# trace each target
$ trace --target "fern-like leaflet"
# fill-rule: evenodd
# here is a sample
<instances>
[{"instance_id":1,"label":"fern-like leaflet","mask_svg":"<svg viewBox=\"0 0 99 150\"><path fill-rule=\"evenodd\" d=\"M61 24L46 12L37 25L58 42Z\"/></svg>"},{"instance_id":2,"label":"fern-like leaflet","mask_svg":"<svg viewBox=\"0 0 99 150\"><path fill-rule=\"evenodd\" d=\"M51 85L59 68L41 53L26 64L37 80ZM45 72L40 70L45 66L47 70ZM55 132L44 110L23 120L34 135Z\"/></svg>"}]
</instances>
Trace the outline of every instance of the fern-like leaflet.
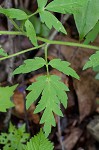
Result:
<instances>
[{"instance_id":1,"label":"fern-like leaflet","mask_svg":"<svg viewBox=\"0 0 99 150\"><path fill-rule=\"evenodd\" d=\"M95 54L91 55L91 58L90 56L89 60L85 65L83 69L86 69L91 67L95 68L95 67L99 66L99 52L98 50Z\"/></svg>"},{"instance_id":2,"label":"fern-like leaflet","mask_svg":"<svg viewBox=\"0 0 99 150\"><path fill-rule=\"evenodd\" d=\"M11 98L15 89L18 85L15 85L10 87L8 86L4 87L0 87L0 111L5 112L6 112L6 109L8 109L12 107L14 107L13 101L12 103L10 99Z\"/></svg>"},{"instance_id":3,"label":"fern-like leaflet","mask_svg":"<svg viewBox=\"0 0 99 150\"><path fill-rule=\"evenodd\" d=\"M41 76L37 78L37 82L33 83L27 90L33 90L28 94L27 99L27 109L33 102L34 98L38 98L40 94L42 95L40 100L34 112L35 113L42 112L40 111L44 110L44 112L41 119L40 123L44 123L44 130L47 136L51 131L51 126L55 126L56 125L53 112L54 113L60 116L63 116L62 112L61 112L59 104L62 103L65 107L66 109L67 105L67 96L65 92L69 90L67 86L61 82L59 77L54 75L49 75L51 76Z\"/></svg>"},{"instance_id":4,"label":"fern-like leaflet","mask_svg":"<svg viewBox=\"0 0 99 150\"><path fill-rule=\"evenodd\" d=\"M53 150L54 148L52 143L47 139L42 131L42 129L37 135L31 138L29 142L28 141L25 149L26 150Z\"/></svg>"},{"instance_id":5,"label":"fern-like leaflet","mask_svg":"<svg viewBox=\"0 0 99 150\"><path fill-rule=\"evenodd\" d=\"M3 150L25 150L25 145L24 144L29 138L29 134L27 133L25 133L25 124L21 126L21 127L17 129L16 127L12 125L12 124L11 122L9 128L8 133L1 133L0 138L0 144L4 145L3 148Z\"/></svg>"},{"instance_id":6,"label":"fern-like leaflet","mask_svg":"<svg viewBox=\"0 0 99 150\"><path fill-rule=\"evenodd\" d=\"M60 104L62 103L65 108L67 107L67 96L66 92L69 91L68 87L62 82L60 77L53 75L44 75L46 76L41 76L36 79L36 82L35 82L26 89L30 91L26 98L27 99L26 104L27 109L29 108L34 101L36 101L39 96L41 96L41 98L34 112L34 113L38 113L39 112L44 111L40 123L43 124L44 122L44 130L47 136L51 131L51 126L55 126L56 125L54 115L54 113L60 116L64 116L63 115L60 109ZM33 70L33 71L38 69L44 66L45 65L46 67L46 62L43 58L39 58L37 57L31 60L26 60L24 64L18 67L14 72L14 74L27 73ZM69 75L78 79L79 79L79 77L75 71L70 67L70 63L65 61L61 61L61 59L53 59L47 64L58 70L62 72L67 75Z\"/></svg>"},{"instance_id":7,"label":"fern-like leaflet","mask_svg":"<svg viewBox=\"0 0 99 150\"><path fill-rule=\"evenodd\" d=\"M6 56L4 57L8 56L6 52L5 52L3 48L2 49L0 45L0 56Z\"/></svg>"}]
</instances>

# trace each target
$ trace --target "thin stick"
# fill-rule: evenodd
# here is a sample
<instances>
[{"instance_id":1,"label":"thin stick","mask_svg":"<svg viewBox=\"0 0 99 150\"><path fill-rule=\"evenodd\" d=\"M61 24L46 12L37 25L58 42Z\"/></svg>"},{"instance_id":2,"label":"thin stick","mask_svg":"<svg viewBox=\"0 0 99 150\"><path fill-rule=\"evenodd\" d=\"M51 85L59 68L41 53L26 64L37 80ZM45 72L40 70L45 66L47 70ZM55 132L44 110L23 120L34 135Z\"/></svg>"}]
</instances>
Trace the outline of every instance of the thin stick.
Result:
<instances>
[{"instance_id":1,"label":"thin stick","mask_svg":"<svg viewBox=\"0 0 99 150\"><path fill-rule=\"evenodd\" d=\"M23 54L30 51L35 50L37 49L45 46L45 44L41 44L43 45L38 45L40 46L30 48L19 52L5 57L0 58L0 61L13 57Z\"/></svg>"},{"instance_id":2,"label":"thin stick","mask_svg":"<svg viewBox=\"0 0 99 150\"><path fill-rule=\"evenodd\" d=\"M25 0L24 7L27 9L29 5L30 0L29 2L29 0Z\"/></svg>"},{"instance_id":3,"label":"thin stick","mask_svg":"<svg viewBox=\"0 0 99 150\"><path fill-rule=\"evenodd\" d=\"M58 117L58 133L59 141L61 145L62 150L66 150L64 147L63 141L62 140L61 127L60 121L60 117L58 115L57 119Z\"/></svg>"},{"instance_id":4,"label":"thin stick","mask_svg":"<svg viewBox=\"0 0 99 150\"><path fill-rule=\"evenodd\" d=\"M71 46L76 47L87 48L88 49L99 50L99 47L97 46L83 44L79 43L71 42L64 42L55 40L51 40L44 38L38 36L37 39L39 41L40 41L51 44L58 45L64 45L69 46L73 47ZM26 36L26 34L21 32L14 31L10 32L12 31L0 31L0 36L1 34L3 35L7 34L5 35L22 35Z\"/></svg>"},{"instance_id":5,"label":"thin stick","mask_svg":"<svg viewBox=\"0 0 99 150\"><path fill-rule=\"evenodd\" d=\"M9 59L9 63L7 63L7 67L6 68L8 75L8 79L7 79L10 84L13 84L13 80L12 75L13 70L14 58L10 58L12 59ZM9 124L11 118L12 108L10 108L7 113L4 121L5 127L7 128ZM14 48L12 36L9 35L8 40L9 40L10 48L9 54L13 54L15 52L13 50ZM11 8L12 6L11 0L6 0L5 3L5 7L7 8ZM10 20L7 19L8 26L8 30L11 31L13 29L13 25L11 24Z\"/></svg>"}]
</instances>

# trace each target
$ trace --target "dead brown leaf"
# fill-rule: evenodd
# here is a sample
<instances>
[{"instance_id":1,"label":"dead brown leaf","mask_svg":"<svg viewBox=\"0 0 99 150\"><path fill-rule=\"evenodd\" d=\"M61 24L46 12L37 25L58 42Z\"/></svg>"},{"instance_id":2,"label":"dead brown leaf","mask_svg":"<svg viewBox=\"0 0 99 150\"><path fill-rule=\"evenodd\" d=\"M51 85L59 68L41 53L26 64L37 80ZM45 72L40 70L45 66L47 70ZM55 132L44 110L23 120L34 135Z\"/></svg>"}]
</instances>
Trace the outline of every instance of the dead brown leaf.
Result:
<instances>
[{"instance_id":1,"label":"dead brown leaf","mask_svg":"<svg viewBox=\"0 0 99 150\"><path fill-rule=\"evenodd\" d=\"M26 111L28 112L25 112L24 105L24 97L23 93L19 91L15 91L13 98L13 101L15 105L15 109L13 109L12 114L13 114L19 118L24 119L25 117L25 113L27 113L27 117L29 121L33 121L36 125L37 123L38 125L40 118L38 114L33 114L33 113L35 109L35 105L33 103L28 110Z\"/></svg>"},{"instance_id":2,"label":"dead brown leaf","mask_svg":"<svg viewBox=\"0 0 99 150\"><path fill-rule=\"evenodd\" d=\"M72 150L76 144L83 132L81 129L77 128L73 128L71 131L70 135L63 141L64 147L68 150Z\"/></svg>"}]
</instances>

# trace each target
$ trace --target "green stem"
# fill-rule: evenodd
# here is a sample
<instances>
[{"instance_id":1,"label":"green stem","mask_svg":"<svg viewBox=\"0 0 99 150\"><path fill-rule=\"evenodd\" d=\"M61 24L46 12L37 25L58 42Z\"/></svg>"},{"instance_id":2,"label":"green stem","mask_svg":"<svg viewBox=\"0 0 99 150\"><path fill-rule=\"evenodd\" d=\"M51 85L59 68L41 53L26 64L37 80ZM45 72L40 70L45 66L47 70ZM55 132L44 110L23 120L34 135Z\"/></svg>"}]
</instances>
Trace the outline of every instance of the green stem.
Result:
<instances>
[{"instance_id":1,"label":"green stem","mask_svg":"<svg viewBox=\"0 0 99 150\"><path fill-rule=\"evenodd\" d=\"M17 56L24 53L37 49L42 47L46 45L44 44L40 45L39 46L30 48L19 52L5 57L0 58L0 61L3 60L13 57Z\"/></svg>"},{"instance_id":2,"label":"green stem","mask_svg":"<svg viewBox=\"0 0 99 150\"><path fill-rule=\"evenodd\" d=\"M26 34L22 32L18 31L0 31L0 35L22 35L26 36Z\"/></svg>"},{"instance_id":3,"label":"green stem","mask_svg":"<svg viewBox=\"0 0 99 150\"><path fill-rule=\"evenodd\" d=\"M29 18L37 14L38 12L39 14L39 10L37 10L37 11L28 16L28 18Z\"/></svg>"},{"instance_id":4,"label":"green stem","mask_svg":"<svg viewBox=\"0 0 99 150\"><path fill-rule=\"evenodd\" d=\"M47 43L52 44L63 45L77 47L87 48L90 49L99 50L99 47L95 46L82 44L78 43L70 42L64 42L58 41L52 40L54 41L46 39L41 37L37 37L37 40ZM0 31L0 34L13 35L22 35L26 36L26 33L15 31Z\"/></svg>"},{"instance_id":5,"label":"green stem","mask_svg":"<svg viewBox=\"0 0 99 150\"><path fill-rule=\"evenodd\" d=\"M10 18L10 20L13 25L17 30L21 31L21 30L14 20Z\"/></svg>"},{"instance_id":6,"label":"green stem","mask_svg":"<svg viewBox=\"0 0 99 150\"><path fill-rule=\"evenodd\" d=\"M47 51L48 53L48 44L46 44L45 49L45 58L46 64L47 74L49 77L49 73L48 62L47 58L48 56Z\"/></svg>"},{"instance_id":7,"label":"green stem","mask_svg":"<svg viewBox=\"0 0 99 150\"><path fill-rule=\"evenodd\" d=\"M63 45L77 47L87 48L90 49L99 50L99 47L95 46L82 44L78 43L70 42L64 42L58 41L52 40L54 41L46 39L41 37L37 37L38 40L46 43L52 44Z\"/></svg>"},{"instance_id":8,"label":"green stem","mask_svg":"<svg viewBox=\"0 0 99 150\"><path fill-rule=\"evenodd\" d=\"M15 21L13 19L9 18L11 22L16 29L22 33L24 34L22 35L25 35L25 31L19 27Z\"/></svg>"}]
</instances>

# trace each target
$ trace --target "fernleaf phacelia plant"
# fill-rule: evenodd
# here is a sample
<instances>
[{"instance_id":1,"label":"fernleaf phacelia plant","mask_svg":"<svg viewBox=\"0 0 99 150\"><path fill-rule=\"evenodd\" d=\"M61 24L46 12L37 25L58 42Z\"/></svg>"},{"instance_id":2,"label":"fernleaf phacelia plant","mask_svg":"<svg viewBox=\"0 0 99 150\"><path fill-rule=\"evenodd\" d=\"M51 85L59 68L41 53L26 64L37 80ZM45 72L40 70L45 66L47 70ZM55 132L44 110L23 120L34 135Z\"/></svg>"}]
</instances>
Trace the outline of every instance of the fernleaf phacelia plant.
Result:
<instances>
[{"instance_id":1,"label":"fernleaf phacelia plant","mask_svg":"<svg viewBox=\"0 0 99 150\"><path fill-rule=\"evenodd\" d=\"M61 59L54 59L50 61L49 64L50 65L54 68L60 71L61 72L62 72L67 75L70 76L75 77L73 78L79 79L79 77L75 71L70 67L70 63L66 61L61 61Z\"/></svg>"},{"instance_id":2,"label":"fernleaf phacelia plant","mask_svg":"<svg viewBox=\"0 0 99 150\"><path fill-rule=\"evenodd\" d=\"M58 20L53 14L47 11L44 11L40 12L40 17L42 22L46 24L46 25L50 30L53 26L57 31L63 32L62 33L66 34L66 31L61 22L59 21Z\"/></svg>"},{"instance_id":3,"label":"fernleaf phacelia plant","mask_svg":"<svg viewBox=\"0 0 99 150\"><path fill-rule=\"evenodd\" d=\"M74 16L77 28L81 38L83 38L89 31L93 29L94 25L95 26L99 19L99 0L93 0L95 1L91 0L80 0L80 3L84 4L83 5L80 10L79 13L75 13Z\"/></svg>"},{"instance_id":4,"label":"fernleaf phacelia plant","mask_svg":"<svg viewBox=\"0 0 99 150\"><path fill-rule=\"evenodd\" d=\"M39 133L35 136L31 138L29 142L27 142L26 149L24 150L53 150L54 148L52 143L47 139L41 129L40 133Z\"/></svg>"},{"instance_id":5,"label":"fernleaf phacelia plant","mask_svg":"<svg viewBox=\"0 0 99 150\"><path fill-rule=\"evenodd\" d=\"M98 31L98 27L97 26L99 18L99 0L54 0L48 3L48 0L37 0L38 5L38 9L32 14L29 14L23 11L23 10L11 8L12 9L5 9L0 7L0 12L8 17L16 29L16 31L0 31L0 34L17 35L22 35L28 37L31 42L31 43L36 47L25 50L18 52L18 53L7 56L6 55L2 49L1 50L1 55L5 56L7 57L0 58L0 60L4 60L4 59L19 55L20 54L39 48L44 48L45 52L45 59L36 57L35 59L29 59L25 60L23 65L19 66L13 73L13 74L28 73L32 71L34 71L41 68L45 66L46 68L46 75L37 78L36 82L35 82L26 89L30 91L31 92L27 95L26 108L27 106L27 110L33 102L37 100L38 96L40 99L34 113L38 113L39 112L44 111L41 119L40 123L44 123L44 130L47 136L51 131L51 126L55 126L55 124L54 113L62 117L62 113L60 109L60 104L62 104L66 109L67 105L67 98L66 91L68 91L69 90L67 86L63 83L62 83L60 78L54 75L50 75L49 69L49 65L50 66L69 76L71 76L77 79L79 79L79 77L75 71L70 67L70 63L66 62L67 61L62 61L59 59L54 59L49 62L47 60L48 55L47 54L48 49L48 44L55 44L73 46L78 47L89 48L97 50L99 50L99 47L95 46L76 43L57 41L53 41L40 37L38 37L34 26L32 22L31 21L31 17L32 17L38 13L39 13L40 18L42 23L46 23L44 24L50 29L55 28L56 30L61 32L65 34L67 33L64 27L61 22L57 19L53 12L56 12L64 14L68 13L69 14L73 14L76 25L81 39L88 34L93 29L96 37L96 35ZM99 65L99 55L97 51L94 55L90 57L90 61L86 64L84 68L93 67ZM6 108L12 107L12 104L9 100L9 104L7 101L7 107L6 105L3 101L3 99L1 99L4 107L5 108L1 107L1 111L6 111ZM8 88L9 87L5 88L5 92L3 88L1 88L1 91L3 91L3 93L8 92ZM6 98L5 96L4 99L8 100L10 98L11 94L8 93ZM17 24L16 20L21 21L22 23L21 27ZM39 41L44 42L44 44L38 46ZM15 90L13 88L13 87L9 89ZM92 38L89 39L92 41ZM2 92L0 93L2 96Z\"/></svg>"},{"instance_id":6,"label":"fernleaf phacelia plant","mask_svg":"<svg viewBox=\"0 0 99 150\"><path fill-rule=\"evenodd\" d=\"M47 135L51 132L51 126L55 126L56 122L55 124L54 114L52 113L54 113L60 116L63 116L61 111L60 109L60 105L58 104L62 103L65 108L67 107L67 98L66 91L69 91L68 87L64 84L61 82L59 77L54 75L50 75L49 72L48 73L46 76L42 76L38 77L36 82L35 82L27 88L27 90L32 91L26 96L27 100L26 104L27 108L28 109L33 102L36 101L39 96L42 95L38 105L37 106L34 112L35 113L42 112L40 111L44 110L43 116L42 117L40 123L44 123L44 130ZM28 73L28 72L36 70L44 66L44 65L48 68L49 65L58 70L64 73L64 74L72 76L78 79L79 77L73 69L68 66L71 64L65 61L61 61L60 59L54 59L52 60L48 63L42 58L35 57L37 58L30 60L26 60L25 64L24 64L18 68L14 71L14 74L23 73Z\"/></svg>"},{"instance_id":7,"label":"fernleaf phacelia plant","mask_svg":"<svg viewBox=\"0 0 99 150\"><path fill-rule=\"evenodd\" d=\"M8 86L4 87L0 87L0 111L5 112L6 112L6 109L13 107L14 107L13 101L12 103L10 99L13 94L14 91L17 86L18 85L15 85L10 87Z\"/></svg>"},{"instance_id":8,"label":"fernleaf phacelia plant","mask_svg":"<svg viewBox=\"0 0 99 150\"><path fill-rule=\"evenodd\" d=\"M24 61L24 64L19 66L18 68L14 70L13 74L15 75L16 74L24 73L28 73L32 71L34 71L44 66L46 63L44 59L39 57L35 57L35 59L28 59Z\"/></svg>"},{"instance_id":9,"label":"fernleaf phacelia plant","mask_svg":"<svg viewBox=\"0 0 99 150\"><path fill-rule=\"evenodd\" d=\"M3 148L3 150L25 150L25 145L24 145L29 138L29 134L27 133L25 133L25 125L23 125L19 128L18 129L10 123L10 125L8 133L1 133L0 138L0 144L4 145Z\"/></svg>"},{"instance_id":10,"label":"fernleaf phacelia plant","mask_svg":"<svg viewBox=\"0 0 99 150\"><path fill-rule=\"evenodd\" d=\"M28 19L25 23L26 30L27 36L27 38L28 36L30 40L34 46L35 46L39 45L37 44L37 40L35 30L33 25Z\"/></svg>"},{"instance_id":11,"label":"fernleaf phacelia plant","mask_svg":"<svg viewBox=\"0 0 99 150\"><path fill-rule=\"evenodd\" d=\"M64 28L62 24L53 14L48 11L44 10L46 9L45 6L47 2L47 0L46 0L43 2L39 0L37 0L38 2L38 8L40 16L42 22L46 24L46 26L50 29L53 27L58 31L62 32L66 34L65 28Z\"/></svg>"},{"instance_id":12,"label":"fernleaf phacelia plant","mask_svg":"<svg viewBox=\"0 0 99 150\"><path fill-rule=\"evenodd\" d=\"M3 48L0 47L0 56L6 56L4 57L8 56L6 52L5 52Z\"/></svg>"},{"instance_id":13,"label":"fernleaf phacelia plant","mask_svg":"<svg viewBox=\"0 0 99 150\"><path fill-rule=\"evenodd\" d=\"M95 72L98 72L96 76L94 77L99 80L99 51L96 52L96 53L90 56L89 61L87 61L87 62L83 68L84 71L86 69L92 67Z\"/></svg>"},{"instance_id":14,"label":"fernleaf phacelia plant","mask_svg":"<svg viewBox=\"0 0 99 150\"><path fill-rule=\"evenodd\" d=\"M98 21L92 30L87 34L85 38L86 38L84 42L84 44L89 44L90 42L94 42L94 41L98 35L99 33L99 21Z\"/></svg>"},{"instance_id":15,"label":"fernleaf phacelia plant","mask_svg":"<svg viewBox=\"0 0 99 150\"><path fill-rule=\"evenodd\" d=\"M1 13L12 19L20 20L24 20L28 18L28 15L23 11L19 9L15 9L13 8L8 9L0 8L0 13Z\"/></svg>"},{"instance_id":16,"label":"fernleaf phacelia plant","mask_svg":"<svg viewBox=\"0 0 99 150\"><path fill-rule=\"evenodd\" d=\"M88 59L90 59L85 65L83 69L86 69L91 67L95 68L95 67L99 66L99 52L98 50L95 54L91 55L92 56Z\"/></svg>"},{"instance_id":17,"label":"fernleaf phacelia plant","mask_svg":"<svg viewBox=\"0 0 99 150\"><path fill-rule=\"evenodd\" d=\"M58 0L55 0L53 1L46 6L45 9L49 10L49 11L61 13L63 14L70 13L70 14L79 13L80 8L81 10L82 5L82 1L80 0L74 0L76 1L71 0L67 1L69 0L60 0L62 1ZM84 1L86 0L82 0Z\"/></svg>"}]
</instances>

